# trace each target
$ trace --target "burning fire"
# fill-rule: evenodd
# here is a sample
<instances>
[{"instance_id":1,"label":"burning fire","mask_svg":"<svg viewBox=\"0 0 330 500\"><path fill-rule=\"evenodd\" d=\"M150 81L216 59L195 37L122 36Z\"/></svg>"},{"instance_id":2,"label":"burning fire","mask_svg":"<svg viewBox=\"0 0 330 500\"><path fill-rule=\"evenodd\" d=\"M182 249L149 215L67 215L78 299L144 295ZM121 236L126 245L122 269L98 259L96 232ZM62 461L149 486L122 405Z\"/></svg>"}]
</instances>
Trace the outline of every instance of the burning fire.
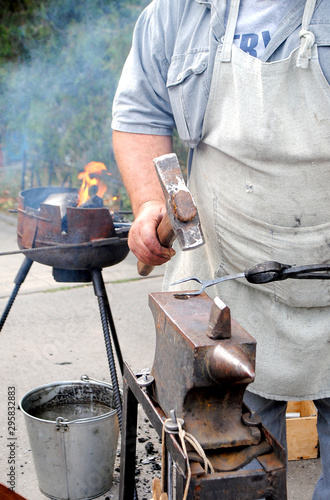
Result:
<instances>
[{"instance_id":1,"label":"burning fire","mask_svg":"<svg viewBox=\"0 0 330 500\"><path fill-rule=\"evenodd\" d=\"M85 171L78 174L78 179L82 179L82 184L78 194L79 198L78 205L79 206L86 202L90 198L89 189L93 186L97 186L98 190L97 189L96 195L102 198L106 192L107 188L105 184L99 177L103 171L106 171L106 166L102 163L93 161L89 163L85 166ZM108 175L112 175L111 174L107 172Z\"/></svg>"}]
</instances>

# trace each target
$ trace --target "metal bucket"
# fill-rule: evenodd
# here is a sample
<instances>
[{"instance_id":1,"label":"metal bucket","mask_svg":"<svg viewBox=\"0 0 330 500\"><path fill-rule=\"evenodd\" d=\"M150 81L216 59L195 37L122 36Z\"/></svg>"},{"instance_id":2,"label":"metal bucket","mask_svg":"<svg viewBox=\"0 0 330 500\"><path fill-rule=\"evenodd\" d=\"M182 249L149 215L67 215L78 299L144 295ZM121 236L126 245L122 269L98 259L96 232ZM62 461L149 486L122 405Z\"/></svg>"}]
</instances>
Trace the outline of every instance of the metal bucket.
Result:
<instances>
[{"instance_id":1,"label":"metal bucket","mask_svg":"<svg viewBox=\"0 0 330 500\"><path fill-rule=\"evenodd\" d=\"M114 408L113 397L113 391L111 385L83 376L81 381L68 381L51 383L37 388L27 393L20 401L20 407L24 415L40 490L45 495L53 499L64 500L86 500L98 497L110 489L112 481L113 470L119 434L117 412Z\"/></svg>"}]
</instances>

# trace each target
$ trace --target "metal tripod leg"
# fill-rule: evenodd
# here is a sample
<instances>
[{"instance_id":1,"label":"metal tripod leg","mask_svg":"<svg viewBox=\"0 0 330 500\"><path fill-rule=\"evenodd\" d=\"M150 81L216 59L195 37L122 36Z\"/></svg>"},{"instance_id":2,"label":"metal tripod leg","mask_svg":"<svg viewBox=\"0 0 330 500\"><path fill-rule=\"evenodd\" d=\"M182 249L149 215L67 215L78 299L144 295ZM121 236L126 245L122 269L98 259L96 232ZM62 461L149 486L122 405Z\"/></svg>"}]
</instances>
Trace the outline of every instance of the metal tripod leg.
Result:
<instances>
[{"instance_id":1,"label":"metal tripod leg","mask_svg":"<svg viewBox=\"0 0 330 500\"><path fill-rule=\"evenodd\" d=\"M103 279L100 269L93 269L91 272L95 295L97 296L105 342L108 362L110 371L111 379L113 387L115 404L117 412L120 430L122 431L122 405L115 361L113 353L112 343L110 334L108 316L108 307L110 310ZM116 336L118 348L119 346L116 331L112 331L113 338ZM120 356L122 360L121 353Z\"/></svg>"},{"instance_id":2,"label":"metal tripod leg","mask_svg":"<svg viewBox=\"0 0 330 500\"><path fill-rule=\"evenodd\" d=\"M100 269L95 269L91 271L91 273L95 295L102 300L106 318L112 335L112 339L115 347L117 358L121 373L123 376L123 359L117 334L112 315L108 298L102 274Z\"/></svg>"},{"instance_id":3,"label":"metal tripod leg","mask_svg":"<svg viewBox=\"0 0 330 500\"><path fill-rule=\"evenodd\" d=\"M18 272L14 281L15 285L2 315L0 319L0 332L3 327L8 315L15 300L19 290L27 275L34 261L26 257L25 258Z\"/></svg>"},{"instance_id":4,"label":"metal tripod leg","mask_svg":"<svg viewBox=\"0 0 330 500\"><path fill-rule=\"evenodd\" d=\"M110 331L111 330L113 341L115 345L118 360L122 374L124 365L119 343L114 324L108 299L101 271L100 269L93 269L91 272L95 295L97 296L105 342L112 384L113 387L115 404L117 412L120 429L122 436L127 424L126 419L123 426L123 418L122 403L114 357L113 352ZM134 480L132 486L132 491L134 496L134 500L138 500L137 494Z\"/></svg>"}]
</instances>

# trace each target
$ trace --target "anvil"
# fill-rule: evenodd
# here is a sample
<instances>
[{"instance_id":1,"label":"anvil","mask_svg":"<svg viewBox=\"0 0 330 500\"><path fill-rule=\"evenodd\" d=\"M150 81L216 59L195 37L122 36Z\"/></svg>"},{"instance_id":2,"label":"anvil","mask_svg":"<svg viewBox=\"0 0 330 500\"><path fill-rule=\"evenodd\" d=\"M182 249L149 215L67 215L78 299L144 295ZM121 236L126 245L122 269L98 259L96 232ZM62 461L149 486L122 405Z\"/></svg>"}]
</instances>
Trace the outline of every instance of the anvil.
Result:
<instances>
[{"instance_id":1,"label":"anvil","mask_svg":"<svg viewBox=\"0 0 330 500\"><path fill-rule=\"evenodd\" d=\"M213 300L204 293L198 296L191 297L187 296L183 297L170 292L160 292L149 295L149 304L153 314L156 328L156 348L154 362L151 374L155 378L154 397L167 417L174 408L177 417L184 419L184 431L191 433L206 450L258 444L261 438L259 428L242 414L244 392L248 384L254 380L255 366L256 341L242 328L231 317L229 308L218 298Z\"/></svg>"}]
</instances>

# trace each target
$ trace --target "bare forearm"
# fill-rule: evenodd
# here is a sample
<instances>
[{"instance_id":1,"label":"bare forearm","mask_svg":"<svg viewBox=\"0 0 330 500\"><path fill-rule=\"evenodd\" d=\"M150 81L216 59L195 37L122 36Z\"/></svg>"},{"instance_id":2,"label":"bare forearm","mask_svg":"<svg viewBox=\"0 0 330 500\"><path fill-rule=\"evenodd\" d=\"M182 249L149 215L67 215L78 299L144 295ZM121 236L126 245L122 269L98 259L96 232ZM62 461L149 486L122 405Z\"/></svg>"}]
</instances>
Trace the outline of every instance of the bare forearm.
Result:
<instances>
[{"instance_id":1,"label":"bare forearm","mask_svg":"<svg viewBox=\"0 0 330 500\"><path fill-rule=\"evenodd\" d=\"M131 201L132 207L134 214L138 213L141 206L151 201L155 201L164 202L163 193L153 163L153 159L164 154L172 152L172 139L168 136L161 136L126 133L115 131L113 133L113 144L116 160L124 183Z\"/></svg>"},{"instance_id":2,"label":"bare forearm","mask_svg":"<svg viewBox=\"0 0 330 500\"><path fill-rule=\"evenodd\" d=\"M117 163L130 198L135 218L130 231L128 241L130 248L140 261L153 266L162 264L169 260L175 253L172 249L161 246L157 237L156 230L166 210L164 197L153 162L153 158L172 152L172 137L135 134L131 134L113 131L113 143Z\"/></svg>"}]
</instances>

